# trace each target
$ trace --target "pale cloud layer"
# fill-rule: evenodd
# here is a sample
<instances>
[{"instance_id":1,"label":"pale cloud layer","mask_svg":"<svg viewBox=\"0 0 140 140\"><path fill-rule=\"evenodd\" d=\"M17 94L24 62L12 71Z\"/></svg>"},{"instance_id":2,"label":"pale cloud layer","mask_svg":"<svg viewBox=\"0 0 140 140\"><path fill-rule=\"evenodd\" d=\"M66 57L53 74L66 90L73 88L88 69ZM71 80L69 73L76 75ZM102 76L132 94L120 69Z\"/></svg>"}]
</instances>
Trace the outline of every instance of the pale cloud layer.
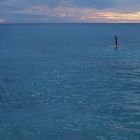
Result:
<instances>
[{"instance_id":1,"label":"pale cloud layer","mask_svg":"<svg viewBox=\"0 0 140 140\"><path fill-rule=\"evenodd\" d=\"M3 19L0 19L0 24L3 23L5 23L7 21Z\"/></svg>"},{"instance_id":2,"label":"pale cloud layer","mask_svg":"<svg viewBox=\"0 0 140 140\"><path fill-rule=\"evenodd\" d=\"M140 23L140 0L0 0L0 23L5 23L3 22L12 23L39 23L58 22L133 22Z\"/></svg>"}]
</instances>

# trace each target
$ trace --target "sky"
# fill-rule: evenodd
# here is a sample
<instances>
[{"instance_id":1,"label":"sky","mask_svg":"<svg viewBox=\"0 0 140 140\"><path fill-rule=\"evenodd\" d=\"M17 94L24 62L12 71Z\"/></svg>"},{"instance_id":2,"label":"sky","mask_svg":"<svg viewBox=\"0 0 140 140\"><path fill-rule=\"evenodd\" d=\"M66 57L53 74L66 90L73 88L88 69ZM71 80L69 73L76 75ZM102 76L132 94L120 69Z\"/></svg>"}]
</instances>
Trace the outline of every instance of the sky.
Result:
<instances>
[{"instance_id":1,"label":"sky","mask_svg":"<svg viewBox=\"0 0 140 140\"><path fill-rule=\"evenodd\" d=\"M0 23L140 23L140 0L0 0Z\"/></svg>"}]
</instances>

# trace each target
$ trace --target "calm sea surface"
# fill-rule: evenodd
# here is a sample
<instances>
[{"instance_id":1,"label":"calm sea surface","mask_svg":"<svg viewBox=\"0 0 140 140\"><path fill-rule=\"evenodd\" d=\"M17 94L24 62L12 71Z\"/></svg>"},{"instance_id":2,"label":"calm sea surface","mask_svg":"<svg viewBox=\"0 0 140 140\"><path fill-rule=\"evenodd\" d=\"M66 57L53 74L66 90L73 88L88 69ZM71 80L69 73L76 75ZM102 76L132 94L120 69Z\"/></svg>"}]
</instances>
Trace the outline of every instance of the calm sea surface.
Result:
<instances>
[{"instance_id":1,"label":"calm sea surface","mask_svg":"<svg viewBox=\"0 0 140 140\"><path fill-rule=\"evenodd\" d=\"M140 140L140 24L26 24L20 25L0 25L0 140ZM120 48L115 51L113 44L113 35L118 35Z\"/></svg>"}]
</instances>

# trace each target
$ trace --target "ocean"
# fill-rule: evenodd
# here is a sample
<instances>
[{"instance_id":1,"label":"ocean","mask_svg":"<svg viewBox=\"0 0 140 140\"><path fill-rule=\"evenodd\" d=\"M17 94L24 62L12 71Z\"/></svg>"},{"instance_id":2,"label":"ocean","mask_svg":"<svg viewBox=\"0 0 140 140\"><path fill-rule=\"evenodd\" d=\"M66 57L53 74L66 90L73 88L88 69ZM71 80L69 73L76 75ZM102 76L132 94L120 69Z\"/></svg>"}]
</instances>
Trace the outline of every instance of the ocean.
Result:
<instances>
[{"instance_id":1,"label":"ocean","mask_svg":"<svg viewBox=\"0 0 140 140\"><path fill-rule=\"evenodd\" d=\"M140 140L140 24L8 24L6 25L0 25L0 140ZM118 35L119 47L116 50L113 42L114 35Z\"/></svg>"}]
</instances>

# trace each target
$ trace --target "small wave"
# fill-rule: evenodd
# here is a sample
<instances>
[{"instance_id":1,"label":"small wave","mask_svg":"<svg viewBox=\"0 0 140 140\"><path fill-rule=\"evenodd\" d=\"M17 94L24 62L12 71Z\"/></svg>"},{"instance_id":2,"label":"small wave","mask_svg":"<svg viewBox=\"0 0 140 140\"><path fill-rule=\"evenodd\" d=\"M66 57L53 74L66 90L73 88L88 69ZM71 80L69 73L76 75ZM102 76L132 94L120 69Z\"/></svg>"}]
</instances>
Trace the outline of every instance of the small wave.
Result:
<instances>
[{"instance_id":1,"label":"small wave","mask_svg":"<svg viewBox=\"0 0 140 140\"><path fill-rule=\"evenodd\" d=\"M111 45L107 47L111 48L115 48L117 46ZM120 45L119 44L118 48L122 48L124 46Z\"/></svg>"},{"instance_id":2,"label":"small wave","mask_svg":"<svg viewBox=\"0 0 140 140\"><path fill-rule=\"evenodd\" d=\"M123 127L116 127L116 129L118 129L123 130L128 132L140 134L140 130L138 129L137 129L133 128L135 129Z\"/></svg>"},{"instance_id":3,"label":"small wave","mask_svg":"<svg viewBox=\"0 0 140 140\"><path fill-rule=\"evenodd\" d=\"M138 83L140 83L140 79L132 79L131 82Z\"/></svg>"}]
</instances>

